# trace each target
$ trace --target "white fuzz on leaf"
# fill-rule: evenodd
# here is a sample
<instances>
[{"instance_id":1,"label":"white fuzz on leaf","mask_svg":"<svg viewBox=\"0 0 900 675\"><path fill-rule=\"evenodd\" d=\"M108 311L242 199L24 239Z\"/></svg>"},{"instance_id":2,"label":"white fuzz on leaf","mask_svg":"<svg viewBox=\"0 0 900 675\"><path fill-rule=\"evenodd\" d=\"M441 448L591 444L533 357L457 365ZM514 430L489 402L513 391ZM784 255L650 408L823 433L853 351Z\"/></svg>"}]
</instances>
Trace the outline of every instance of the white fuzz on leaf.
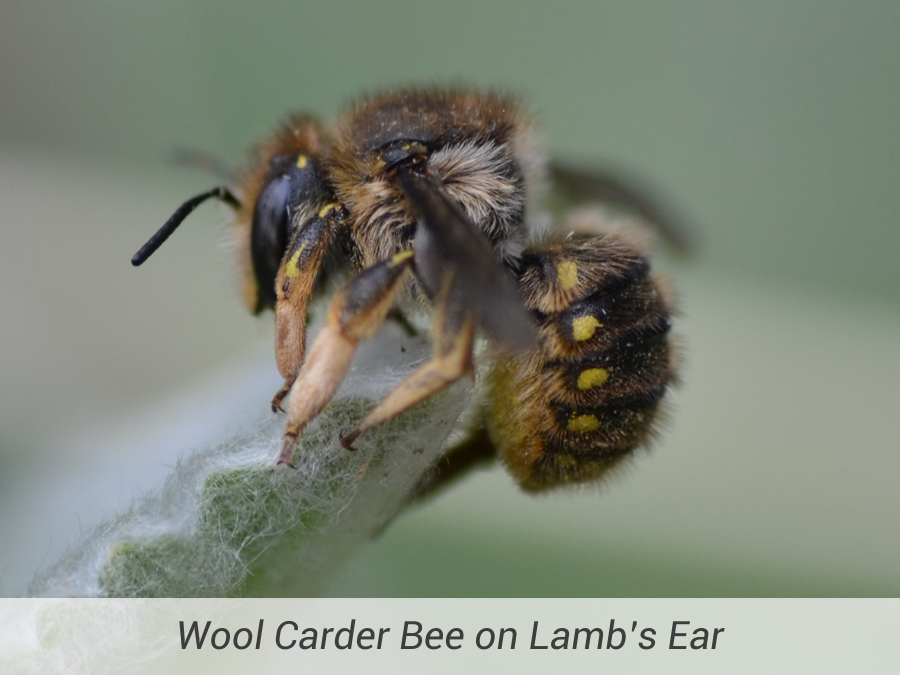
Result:
<instances>
[{"instance_id":1,"label":"white fuzz on leaf","mask_svg":"<svg viewBox=\"0 0 900 675\"><path fill-rule=\"evenodd\" d=\"M329 577L352 551L381 531L404 506L416 485L438 460L472 394L470 382L462 382L357 439L354 453L341 448L338 435L349 430L378 401L427 358L430 351L425 337L407 338L391 324L372 341L364 344L335 399L301 436L294 457L296 469L274 464L280 445L285 416L268 415L244 433L214 447L190 452L179 462L158 493L148 494L125 512L91 529L63 558L32 581L31 594L41 596L174 597L319 595Z\"/></svg>"}]
</instances>

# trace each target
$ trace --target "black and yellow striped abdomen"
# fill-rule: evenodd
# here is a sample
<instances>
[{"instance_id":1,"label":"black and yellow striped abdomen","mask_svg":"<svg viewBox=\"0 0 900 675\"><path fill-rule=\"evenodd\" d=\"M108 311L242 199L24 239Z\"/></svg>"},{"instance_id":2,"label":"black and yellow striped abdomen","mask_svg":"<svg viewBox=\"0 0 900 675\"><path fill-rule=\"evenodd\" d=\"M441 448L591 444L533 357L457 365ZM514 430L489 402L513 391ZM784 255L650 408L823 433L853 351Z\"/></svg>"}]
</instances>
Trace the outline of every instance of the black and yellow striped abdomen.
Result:
<instances>
[{"instance_id":1,"label":"black and yellow striped abdomen","mask_svg":"<svg viewBox=\"0 0 900 675\"><path fill-rule=\"evenodd\" d=\"M650 273L648 263L641 253L624 239L612 236L570 241L525 253L518 278L524 301L539 320L541 337L537 349L497 361L488 376L487 430L499 454L524 489L538 491L567 483L579 483L597 479L652 436L661 402L674 376L673 354L668 336L671 323L669 302Z\"/></svg>"}]
</instances>

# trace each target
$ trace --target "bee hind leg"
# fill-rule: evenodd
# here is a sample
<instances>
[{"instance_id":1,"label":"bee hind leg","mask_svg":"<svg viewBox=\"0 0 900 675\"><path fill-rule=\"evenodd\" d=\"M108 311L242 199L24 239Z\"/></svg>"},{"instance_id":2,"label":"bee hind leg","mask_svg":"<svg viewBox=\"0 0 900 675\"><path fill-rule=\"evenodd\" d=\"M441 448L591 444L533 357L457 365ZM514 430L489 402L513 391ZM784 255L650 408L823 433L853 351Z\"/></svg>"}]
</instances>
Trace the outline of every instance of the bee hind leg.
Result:
<instances>
[{"instance_id":1,"label":"bee hind leg","mask_svg":"<svg viewBox=\"0 0 900 675\"><path fill-rule=\"evenodd\" d=\"M362 433L375 426L395 417L419 402L441 391L465 376L473 373L472 357L475 333L475 317L455 296L453 283L448 279L436 300L432 332L433 357L421 366L391 392L350 432L340 439L345 448L352 450L352 444Z\"/></svg>"},{"instance_id":2,"label":"bee hind leg","mask_svg":"<svg viewBox=\"0 0 900 675\"><path fill-rule=\"evenodd\" d=\"M297 438L308 423L317 416L332 398L344 377L360 341L369 337L382 325L404 277L412 262L412 251L405 251L366 269L349 282L334 298L328 312L327 323L312 345L308 356L292 385L287 422L277 463L290 465Z\"/></svg>"}]
</instances>

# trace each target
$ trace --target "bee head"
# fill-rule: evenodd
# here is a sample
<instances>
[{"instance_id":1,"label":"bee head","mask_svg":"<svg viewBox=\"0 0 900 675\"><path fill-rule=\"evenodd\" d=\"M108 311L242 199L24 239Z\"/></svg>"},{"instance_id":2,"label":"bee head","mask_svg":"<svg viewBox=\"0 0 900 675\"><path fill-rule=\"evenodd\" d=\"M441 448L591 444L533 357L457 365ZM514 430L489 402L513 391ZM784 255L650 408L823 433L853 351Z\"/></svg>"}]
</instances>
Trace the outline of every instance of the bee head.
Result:
<instances>
[{"instance_id":1,"label":"bee head","mask_svg":"<svg viewBox=\"0 0 900 675\"><path fill-rule=\"evenodd\" d=\"M250 256L256 288L255 312L274 307L276 301L275 280L291 237L319 212L321 207L330 201L330 194L319 173L316 160L310 155L302 152L276 155L269 160L269 170L264 180L254 205L250 228Z\"/></svg>"}]
</instances>

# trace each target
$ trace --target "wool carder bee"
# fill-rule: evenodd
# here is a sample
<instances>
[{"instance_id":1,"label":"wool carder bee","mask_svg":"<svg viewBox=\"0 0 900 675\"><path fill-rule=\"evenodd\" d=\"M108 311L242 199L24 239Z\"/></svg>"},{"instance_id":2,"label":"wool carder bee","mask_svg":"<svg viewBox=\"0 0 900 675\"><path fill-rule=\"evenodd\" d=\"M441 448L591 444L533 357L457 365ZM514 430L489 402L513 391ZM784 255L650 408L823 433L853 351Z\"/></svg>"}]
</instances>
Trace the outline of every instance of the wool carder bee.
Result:
<instances>
[{"instance_id":1,"label":"wool carder bee","mask_svg":"<svg viewBox=\"0 0 900 675\"><path fill-rule=\"evenodd\" d=\"M432 356L341 437L346 449L363 433L474 372L475 336L484 335L495 358L484 377L483 413L469 440L447 454L448 473L489 454L497 454L524 489L533 491L599 479L650 438L658 422L660 406L675 374L674 351L670 346L671 304L660 283L651 275L647 255L629 237L589 227L570 228L565 217L553 228L540 210L546 184L585 198L599 197L650 221L678 245L682 234L652 198L628 182L545 160L535 139L531 119L513 96L459 89L426 88L391 91L359 100L329 126L308 115L291 116L255 153L233 184L217 187L188 200L131 260L143 264L198 204L214 197L231 206L246 304L254 313L273 308L276 322L276 360L285 383L271 403L275 412L286 404L287 420L278 462L290 464L298 435L333 397L361 340L371 337L388 318L425 309L431 317ZM325 327L307 351L305 335L308 303L337 274L349 279L331 300Z\"/></svg>"}]
</instances>

